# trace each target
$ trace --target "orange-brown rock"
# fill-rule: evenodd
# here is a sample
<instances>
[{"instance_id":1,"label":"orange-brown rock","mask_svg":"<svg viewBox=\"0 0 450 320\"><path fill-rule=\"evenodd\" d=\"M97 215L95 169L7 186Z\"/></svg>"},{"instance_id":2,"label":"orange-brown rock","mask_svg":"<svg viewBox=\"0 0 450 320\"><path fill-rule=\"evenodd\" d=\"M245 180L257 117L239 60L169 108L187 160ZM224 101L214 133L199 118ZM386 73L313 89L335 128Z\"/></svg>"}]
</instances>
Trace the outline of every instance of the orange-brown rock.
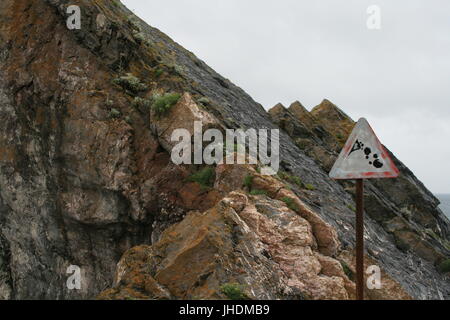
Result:
<instances>
[{"instance_id":1,"label":"orange-brown rock","mask_svg":"<svg viewBox=\"0 0 450 320\"><path fill-rule=\"evenodd\" d=\"M151 128L163 148L170 153L175 145L178 144L178 141L171 141L171 137L173 132L178 129L185 129L190 133L190 137L194 137L194 126L195 122L201 123L204 131L211 128L220 128L219 121L209 113L199 108L189 93L184 93L180 100L162 117L156 115L154 111L150 113Z\"/></svg>"},{"instance_id":2,"label":"orange-brown rock","mask_svg":"<svg viewBox=\"0 0 450 320\"><path fill-rule=\"evenodd\" d=\"M309 222L287 207L285 203L262 196L249 197L242 192L232 192L213 208L203 213L197 212L190 212L183 221L167 229L162 235L160 240L151 247L139 247L132 249L124 255L117 267L115 287L101 294L100 299L118 298L131 295L132 290L138 290L138 294L131 297L138 299L144 298L152 299L159 296L169 296L179 299L199 299L226 298L221 290L221 286L231 283L240 283L244 289L246 296L253 299L306 298L313 299L347 299L353 295L352 286L338 261L321 255L317 250L316 240Z\"/></svg>"}]
</instances>

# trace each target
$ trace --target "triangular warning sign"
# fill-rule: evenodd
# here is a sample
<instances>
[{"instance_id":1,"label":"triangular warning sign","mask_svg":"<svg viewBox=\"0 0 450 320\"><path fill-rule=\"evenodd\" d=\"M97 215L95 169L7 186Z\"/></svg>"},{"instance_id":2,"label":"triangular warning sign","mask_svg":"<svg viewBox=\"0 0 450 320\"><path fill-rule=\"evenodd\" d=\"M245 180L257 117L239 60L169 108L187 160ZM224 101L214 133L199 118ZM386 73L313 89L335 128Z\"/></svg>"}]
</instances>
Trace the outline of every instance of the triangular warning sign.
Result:
<instances>
[{"instance_id":1,"label":"triangular warning sign","mask_svg":"<svg viewBox=\"0 0 450 320\"><path fill-rule=\"evenodd\" d=\"M331 171L329 175L334 179L356 179L379 178L393 178L398 177L399 171L378 139L369 124L365 118L361 118L356 125L346 143Z\"/></svg>"}]
</instances>

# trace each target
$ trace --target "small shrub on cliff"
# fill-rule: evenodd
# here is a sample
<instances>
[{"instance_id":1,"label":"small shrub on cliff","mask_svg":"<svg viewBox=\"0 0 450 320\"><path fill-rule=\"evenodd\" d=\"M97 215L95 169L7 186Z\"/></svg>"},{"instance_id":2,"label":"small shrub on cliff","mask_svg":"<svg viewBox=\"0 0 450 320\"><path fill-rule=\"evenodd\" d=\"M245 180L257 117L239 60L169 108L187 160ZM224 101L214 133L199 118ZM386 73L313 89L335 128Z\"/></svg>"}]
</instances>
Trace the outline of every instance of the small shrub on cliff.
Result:
<instances>
[{"instance_id":1,"label":"small shrub on cliff","mask_svg":"<svg viewBox=\"0 0 450 320\"><path fill-rule=\"evenodd\" d=\"M316 189L314 185L310 184L305 184L304 187L306 189L312 191Z\"/></svg>"},{"instance_id":2,"label":"small shrub on cliff","mask_svg":"<svg viewBox=\"0 0 450 320\"><path fill-rule=\"evenodd\" d=\"M187 181L199 183L202 188L209 188L213 186L215 178L215 173L212 167L207 167L191 175L188 179L189 180Z\"/></svg>"},{"instance_id":3,"label":"small shrub on cliff","mask_svg":"<svg viewBox=\"0 0 450 320\"><path fill-rule=\"evenodd\" d=\"M247 188L250 192L251 191L254 177L250 175L248 175L244 178L243 185L243 186Z\"/></svg>"},{"instance_id":4,"label":"small shrub on cliff","mask_svg":"<svg viewBox=\"0 0 450 320\"><path fill-rule=\"evenodd\" d=\"M406 252L410 250L410 245L402 239L397 236L394 235L394 240L397 247L399 249L404 252Z\"/></svg>"},{"instance_id":5,"label":"small shrub on cliff","mask_svg":"<svg viewBox=\"0 0 450 320\"><path fill-rule=\"evenodd\" d=\"M281 179L293 184L294 184L302 188L306 187L305 186L301 178L300 177L288 174L287 172L281 171L278 175Z\"/></svg>"},{"instance_id":6,"label":"small shrub on cliff","mask_svg":"<svg viewBox=\"0 0 450 320\"><path fill-rule=\"evenodd\" d=\"M300 187L303 187L303 183L301 179L302 178L300 178L297 176L293 176L292 179L293 183L294 183Z\"/></svg>"},{"instance_id":7,"label":"small shrub on cliff","mask_svg":"<svg viewBox=\"0 0 450 320\"><path fill-rule=\"evenodd\" d=\"M105 102L105 103L108 108L112 108L114 105L114 101L113 101L109 99L108 98Z\"/></svg>"},{"instance_id":8,"label":"small shrub on cliff","mask_svg":"<svg viewBox=\"0 0 450 320\"><path fill-rule=\"evenodd\" d=\"M337 139L339 140L343 140L344 138L344 137L341 133L337 133L336 136Z\"/></svg>"},{"instance_id":9,"label":"small shrub on cliff","mask_svg":"<svg viewBox=\"0 0 450 320\"><path fill-rule=\"evenodd\" d=\"M206 107L210 105L210 100L206 97L202 97L197 100L197 101L201 106Z\"/></svg>"},{"instance_id":10,"label":"small shrub on cliff","mask_svg":"<svg viewBox=\"0 0 450 320\"><path fill-rule=\"evenodd\" d=\"M133 38L139 43L144 43L145 41L145 37L143 33L137 30L133 30Z\"/></svg>"},{"instance_id":11,"label":"small shrub on cliff","mask_svg":"<svg viewBox=\"0 0 450 320\"><path fill-rule=\"evenodd\" d=\"M160 68L157 68L154 72L155 77L158 78L164 73L164 70Z\"/></svg>"},{"instance_id":12,"label":"small shrub on cliff","mask_svg":"<svg viewBox=\"0 0 450 320\"><path fill-rule=\"evenodd\" d=\"M281 170L278 174L278 177L283 180L288 180L290 176L286 172L282 171Z\"/></svg>"},{"instance_id":13,"label":"small shrub on cliff","mask_svg":"<svg viewBox=\"0 0 450 320\"><path fill-rule=\"evenodd\" d=\"M152 43L150 40L146 39L145 35L142 32L134 30L133 33L133 37L138 44L142 44L147 46L150 47L151 47Z\"/></svg>"},{"instance_id":14,"label":"small shrub on cliff","mask_svg":"<svg viewBox=\"0 0 450 320\"><path fill-rule=\"evenodd\" d=\"M264 190L252 190L250 193L250 195L256 196L257 195L267 195L267 192Z\"/></svg>"},{"instance_id":15,"label":"small shrub on cliff","mask_svg":"<svg viewBox=\"0 0 450 320\"><path fill-rule=\"evenodd\" d=\"M443 273L447 273L450 272L450 259L448 259L439 264L438 269L439 271Z\"/></svg>"},{"instance_id":16,"label":"small shrub on cliff","mask_svg":"<svg viewBox=\"0 0 450 320\"><path fill-rule=\"evenodd\" d=\"M124 76L122 76L113 80L113 83L120 86L124 89L136 94L142 91L146 91L148 89L147 85L146 85L140 81L140 79L136 77L132 74L128 73Z\"/></svg>"},{"instance_id":17,"label":"small shrub on cliff","mask_svg":"<svg viewBox=\"0 0 450 320\"><path fill-rule=\"evenodd\" d=\"M110 111L110 117L115 119L120 117L121 116L121 112L118 110L114 108L113 107Z\"/></svg>"},{"instance_id":18,"label":"small shrub on cliff","mask_svg":"<svg viewBox=\"0 0 450 320\"><path fill-rule=\"evenodd\" d=\"M296 138L295 143L301 150L305 150L310 146L310 142L306 139L297 139Z\"/></svg>"},{"instance_id":19,"label":"small shrub on cliff","mask_svg":"<svg viewBox=\"0 0 450 320\"><path fill-rule=\"evenodd\" d=\"M299 209L297 205L292 198L286 197L284 197L280 200L283 201L287 206L287 207L294 211L298 211Z\"/></svg>"},{"instance_id":20,"label":"small shrub on cliff","mask_svg":"<svg viewBox=\"0 0 450 320\"><path fill-rule=\"evenodd\" d=\"M171 107L175 105L179 100L181 97L181 95L176 93L170 93L162 96L156 95L154 96L154 100L152 106L153 111L156 113L157 117L160 117L169 111Z\"/></svg>"},{"instance_id":21,"label":"small shrub on cliff","mask_svg":"<svg viewBox=\"0 0 450 320\"><path fill-rule=\"evenodd\" d=\"M151 100L147 99L144 99L139 97L135 97L133 101L132 102L132 106L137 109L140 110L145 109L143 108L148 109L150 108L152 104Z\"/></svg>"},{"instance_id":22,"label":"small shrub on cliff","mask_svg":"<svg viewBox=\"0 0 450 320\"><path fill-rule=\"evenodd\" d=\"M133 30L140 30L140 28L137 21L136 21L134 17L131 16L127 18L127 21L129 25L130 25Z\"/></svg>"},{"instance_id":23,"label":"small shrub on cliff","mask_svg":"<svg viewBox=\"0 0 450 320\"><path fill-rule=\"evenodd\" d=\"M237 283L229 283L225 284L220 287L221 291L228 299L233 300L249 300L248 296L244 293L242 285L241 285Z\"/></svg>"}]
</instances>

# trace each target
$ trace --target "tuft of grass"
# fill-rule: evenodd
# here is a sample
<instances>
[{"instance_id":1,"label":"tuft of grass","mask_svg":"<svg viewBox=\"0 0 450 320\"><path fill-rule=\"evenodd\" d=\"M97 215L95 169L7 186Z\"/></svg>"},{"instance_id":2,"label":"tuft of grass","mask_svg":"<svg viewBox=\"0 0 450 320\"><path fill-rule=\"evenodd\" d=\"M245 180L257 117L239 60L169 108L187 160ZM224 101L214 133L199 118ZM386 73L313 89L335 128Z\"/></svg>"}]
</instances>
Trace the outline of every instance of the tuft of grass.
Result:
<instances>
[{"instance_id":1,"label":"tuft of grass","mask_svg":"<svg viewBox=\"0 0 450 320\"><path fill-rule=\"evenodd\" d=\"M404 252L406 252L410 250L411 246L406 242L397 236L394 236L394 240L396 245L398 249Z\"/></svg>"},{"instance_id":2,"label":"tuft of grass","mask_svg":"<svg viewBox=\"0 0 450 320\"><path fill-rule=\"evenodd\" d=\"M356 209L353 205L349 204L346 206L351 210L355 212L356 212Z\"/></svg>"},{"instance_id":3,"label":"tuft of grass","mask_svg":"<svg viewBox=\"0 0 450 320\"><path fill-rule=\"evenodd\" d=\"M314 185L310 184L305 184L304 187L306 189L312 191L316 189Z\"/></svg>"},{"instance_id":4,"label":"tuft of grass","mask_svg":"<svg viewBox=\"0 0 450 320\"><path fill-rule=\"evenodd\" d=\"M117 109L113 108L110 110L110 114L109 114L111 118L120 118L121 114L121 112Z\"/></svg>"},{"instance_id":5,"label":"tuft of grass","mask_svg":"<svg viewBox=\"0 0 450 320\"><path fill-rule=\"evenodd\" d=\"M146 38L144 34L144 33L134 30L133 33L133 37L136 41L137 43L141 45L143 44L151 48L152 42L147 39Z\"/></svg>"},{"instance_id":6,"label":"tuft of grass","mask_svg":"<svg viewBox=\"0 0 450 320\"><path fill-rule=\"evenodd\" d=\"M301 150L306 150L308 147L310 145L306 139L297 139L296 138L295 143Z\"/></svg>"},{"instance_id":7,"label":"tuft of grass","mask_svg":"<svg viewBox=\"0 0 450 320\"><path fill-rule=\"evenodd\" d=\"M154 111L156 113L157 117L160 117L168 112L172 106L173 106L178 102L181 97L181 95L177 93L169 93L162 96L156 95L154 96L154 100L152 105L151 107Z\"/></svg>"},{"instance_id":8,"label":"tuft of grass","mask_svg":"<svg viewBox=\"0 0 450 320\"><path fill-rule=\"evenodd\" d=\"M202 97L198 99L197 102L202 106L206 107L210 105L210 100L206 97Z\"/></svg>"},{"instance_id":9,"label":"tuft of grass","mask_svg":"<svg viewBox=\"0 0 450 320\"><path fill-rule=\"evenodd\" d=\"M136 21L134 17L130 16L127 19L128 24L132 27L133 30L140 30L140 27L138 26L138 22Z\"/></svg>"},{"instance_id":10,"label":"tuft of grass","mask_svg":"<svg viewBox=\"0 0 450 320\"><path fill-rule=\"evenodd\" d=\"M293 176L292 179L293 183L294 183L300 187L303 187L303 183L301 179L302 178L300 178L297 176Z\"/></svg>"},{"instance_id":11,"label":"tuft of grass","mask_svg":"<svg viewBox=\"0 0 450 320\"><path fill-rule=\"evenodd\" d=\"M139 110L144 109L142 108L148 109L151 107L152 103L149 99L139 98L141 97L135 97L133 101L132 102L132 106L137 109Z\"/></svg>"},{"instance_id":12,"label":"tuft of grass","mask_svg":"<svg viewBox=\"0 0 450 320\"><path fill-rule=\"evenodd\" d=\"M450 272L450 259L448 259L444 261L438 265L438 270L443 273L447 273Z\"/></svg>"},{"instance_id":13,"label":"tuft of grass","mask_svg":"<svg viewBox=\"0 0 450 320\"><path fill-rule=\"evenodd\" d=\"M244 293L242 285L241 285L237 283L226 283L220 287L221 292L229 299L232 300L249 300L248 296Z\"/></svg>"},{"instance_id":14,"label":"tuft of grass","mask_svg":"<svg viewBox=\"0 0 450 320\"><path fill-rule=\"evenodd\" d=\"M301 178L297 176L291 175L283 171L281 171L278 175L281 179L293 184L294 184L302 188L306 187L305 186Z\"/></svg>"},{"instance_id":15,"label":"tuft of grass","mask_svg":"<svg viewBox=\"0 0 450 320\"><path fill-rule=\"evenodd\" d=\"M107 99L105 103L108 108L112 108L114 105L114 101L113 101L109 99Z\"/></svg>"},{"instance_id":16,"label":"tuft of grass","mask_svg":"<svg viewBox=\"0 0 450 320\"><path fill-rule=\"evenodd\" d=\"M146 91L148 89L147 85L146 85L140 81L140 79L136 77L132 74L131 73L127 73L127 74L118 78L112 80L113 83L120 86L125 90L134 94L136 94L142 91Z\"/></svg>"},{"instance_id":17,"label":"tuft of grass","mask_svg":"<svg viewBox=\"0 0 450 320\"><path fill-rule=\"evenodd\" d=\"M212 187L214 183L215 179L215 173L212 167L206 167L191 175L188 179L188 181L197 183L204 189Z\"/></svg>"},{"instance_id":18,"label":"tuft of grass","mask_svg":"<svg viewBox=\"0 0 450 320\"><path fill-rule=\"evenodd\" d=\"M283 171L280 171L278 174L279 178L283 180L288 180L290 179L290 175L287 173Z\"/></svg>"},{"instance_id":19,"label":"tuft of grass","mask_svg":"<svg viewBox=\"0 0 450 320\"><path fill-rule=\"evenodd\" d=\"M284 197L280 200L282 201L286 204L288 208L294 211L298 211L299 209L297 205L292 198L286 197Z\"/></svg>"},{"instance_id":20,"label":"tuft of grass","mask_svg":"<svg viewBox=\"0 0 450 320\"><path fill-rule=\"evenodd\" d=\"M143 33L136 30L134 30L133 33L133 37L137 42L141 44L142 42L143 44L146 40L145 37Z\"/></svg>"},{"instance_id":21,"label":"tuft of grass","mask_svg":"<svg viewBox=\"0 0 450 320\"><path fill-rule=\"evenodd\" d=\"M243 185L243 186L247 188L250 192L251 191L254 177L252 175L248 175L244 178Z\"/></svg>"},{"instance_id":22,"label":"tuft of grass","mask_svg":"<svg viewBox=\"0 0 450 320\"><path fill-rule=\"evenodd\" d=\"M256 190L252 190L250 193L250 195L256 196L259 195L267 195L267 191L263 190L259 190L255 189Z\"/></svg>"},{"instance_id":23,"label":"tuft of grass","mask_svg":"<svg viewBox=\"0 0 450 320\"><path fill-rule=\"evenodd\" d=\"M154 72L155 77L158 78L164 73L164 70L160 68L157 68Z\"/></svg>"}]
</instances>

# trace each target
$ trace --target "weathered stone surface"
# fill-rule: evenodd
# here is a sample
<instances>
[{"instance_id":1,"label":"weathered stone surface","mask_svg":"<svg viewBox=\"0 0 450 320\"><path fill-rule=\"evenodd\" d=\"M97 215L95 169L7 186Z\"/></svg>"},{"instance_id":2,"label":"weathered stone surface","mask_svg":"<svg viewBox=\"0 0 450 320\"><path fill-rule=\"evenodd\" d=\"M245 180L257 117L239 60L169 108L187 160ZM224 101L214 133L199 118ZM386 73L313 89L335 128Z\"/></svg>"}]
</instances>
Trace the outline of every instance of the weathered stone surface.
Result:
<instances>
[{"instance_id":1,"label":"weathered stone surface","mask_svg":"<svg viewBox=\"0 0 450 320\"><path fill-rule=\"evenodd\" d=\"M394 280L383 270L381 270L381 288L374 290L365 290L365 299L374 300L411 300L412 298L402 287L399 283ZM345 250L339 253L338 259L342 262L341 263L347 266L353 277L355 272L356 259L354 253L350 251ZM366 255L364 259L365 266L376 266L379 264L374 260ZM366 283L368 279L366 273L365 278Z\"/></svg>"},{"instance_id":2,"label":"weathered stone surface","mask_svg":"<svg viewBox=\"0 0 450 320\"><path fill-rule=\"evenodd\" d=\"M0 235L0 300L7 300L12 298L12 283L10 265L9 266L10 260L10 251L7 243L5 239Z\"/></svg>"},{"instance_id":3,"label":"weathered stone surface","mask_svg":"<svg viewBox=\"0 0 450 320\"><path fill-rule=\"evenodd\" d=\"M198 107L197 105L189 93L185 93L178 102L178 103L172 107L164 117L158 117L153 111L151 114L151 127L154 134L163 148L170 153L175 145L179 143L178 141L171 141L172 132L178 129L185 129L190 133L191 141L194 141L194 126L195 122L200 122L204 131L213 128L220 129L219 121L215 119L212 115Z\"/></svg>"},{"instance_id":4,"label":"weathered stone surface","mask_svg":"<svg viewBox=\"0 0 450 320\"><path fill-rule=\"evenodd\" d=\"M2 1L0 13L0 57L0 118L6 125L1 128L0 191L1 196L0 235L8 249L8 255L2 253L1 297L61 299L90 298L110 284L116 263L125 250L134 245L150 243L153 232L165 227L172 221L179 221L186 212L181 201L177 197L177 175L167 174L181 169L171 166L167 154L161 157L160 145L151 133L147 120L131 107L131 98L110 83L116 76L104 61L79 44L65 25L65 19L43 1ZM69 290L66 286L66 270L69 265L81 266L83 278L81 290ZM151 181L166 181L159 195L148 196ZM124 116L119 119L111 118L108 99ZM83 9L88 18L90 10L100 10L89 1ZM162 218L158 215L170 207L171 216ZM107 51L120 55L115 49L103 48ZM158 196L165 201L158 202L153 201ZM90 31L87 24L81 33ZM178 177L189 174L181 170ZM126 115L131 118L130 124L125 121Z\"/></svg>"},{"instance_id":5,"label":"weathered stone surface","mask_svg":"<svg viewBox=\"0 0 450 320\"><path fill-rule=\"evenodd\" d=\"M353 296L353 285L342 273L337 262L341 248L352 248L354 215L352 211L351 185L341 185L329 179L326 170L328 155L337 152L340 140L336 141L330 126L346 128L348 119L326 102L306 121L285 121L287 130L280 135L282 169L300 178L305 186L311 184L314 188L305 189L277 179L259 175L253 167L217 167L214 188L205 188L187 179L197 168L193 166L176 166L171 163L167 139L151 130L156 122L148 110L131 106L135 97L146 99L158 92L176 92L184 94L191 120L199 114L218 120L220 128L278 128L264 109L242 90L216 73L203 62L159 31L145 24L119 3L103 0L78 0L84 17L82 30L67 30L66 24L68 0L2 0L0 4L0 119L3 125L0 130L0 297L19 299L69 299L92 298L113 284L116 263L120 260L115 287L103 294L102 298L145 298L149 299L223 297L219 285L235 281L246 285L245 293L252 298L312 298L343 299ZM443 239L448 240L449 224L436 209L437 201L404 166L405 180L386 182L383 188L392 195L399 189L395 197L380 193L377 186L369 186L368 200L375 204L366 225L368 254L395 283L399 283L412 298L429 299L449 298L450 285L431 262L420 257L433 252L424 243L442 254ZM390 228L396 230L398 240L412 239L409 234L395 228L399 211L407 221L418 250L400 251ZM148 90L133 92L111 82L128 73L139 79ZM66 269L70 265L80 265L83 277L81 290L68 290ZM265 190L269 196L251 197L241 192L243 180L248 173L255 175L253 188ZM181 125L190 125L180 117L186 110L179 109L162 121L169 125L177 116ZM194 105L201 98L208 98L208 107L199 111ZM386 290L379 293L384 297L405 297ZM292 199L294 211L286 207L283 198ZM329 125L315 120L319 117L330 120ZM334 116L345 122L333 123ZM244 220L261 222L259 226ZM189 276L180 279L183 271ZM310 146L302 150L303 143Z\"/></svg>"},{"instance_id":6,"label":"weathered stone surface","mask_svg":"<svg viewBox=\"0 0 450 320\"><path fill-rule=\"evenodd\" d=\"M244 193L232 192L213 208L203 213L190 212L183 221L171 227L164 232L160 241L150 247L136 247L127 252L118 264L116 275L116 286L100 295L99 299L119 298L129 295L133 298L146 298L150 299L161 296L183 299L210 299L225 298L220 286L230 283L239 283L244 288L245 295L252 299L295 299L299 298L322 299L346 299L352 294L354 285L348 279L338 261L330 257L323 256L316 251L316 241L309 223L287 207L284 203L262 196L248 198ZM133 295L130 290L139 288L138 294Z\"/></svg>"}]
</instances>

